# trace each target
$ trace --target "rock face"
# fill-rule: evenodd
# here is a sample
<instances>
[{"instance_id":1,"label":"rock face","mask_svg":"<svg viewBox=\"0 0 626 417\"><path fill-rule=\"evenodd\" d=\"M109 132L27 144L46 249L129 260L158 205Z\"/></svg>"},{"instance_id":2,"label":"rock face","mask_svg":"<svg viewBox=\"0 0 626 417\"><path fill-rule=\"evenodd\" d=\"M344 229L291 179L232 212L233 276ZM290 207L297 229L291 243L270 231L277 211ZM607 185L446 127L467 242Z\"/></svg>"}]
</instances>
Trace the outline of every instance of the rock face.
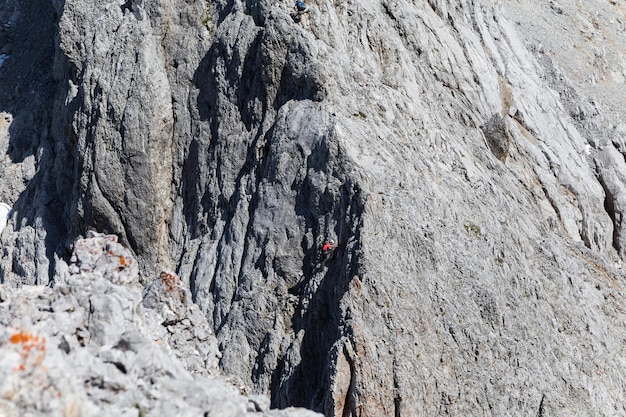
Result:
<instances>
[{"instance_id":1,"label":"rock face","mask_svg":"<svg viewBox=\"0 0 626 417\"><path fill-rule=\"evenodd\" d=\"M170 326L183 326L190 299L208 320L204 328L195 312L189 327L161 333L176 352L201 351L204 341L178 340L175 335L187 332L197 338L212 328L217 337L221 369L253 393L270 395L273 407L299 405L333 416L438 415L624 415L622 361L626 336L622 263L626 249L625 36L621 3L592 2L365 0L345 3L320 0L308 4L308 13L294 19L291 1L100 1L96 6L81 0L21 2L10 0L1 8L5 43L14 45L0 71L3 89L0 143L8 150L2 161L1 199L14 207L4 232L0 276L8 286L64 281L73 241L91 229L119 235L138 261L139 278L171 269L147 287L144 304ZM40 62L36 74L19 72L27 63ZM338 244L329 254L321 250L321 244L333 238ZM211 368L205 360L190 365L195 372Z\"/></svg>"},{"instance_id":2,"label":"rock face","mask_svg":"<svg viewBox=\"0 0 626 417\"><path fill-rule=\"evenodd\" d=\"M25 286L19 289L0 286L0 317L2 328L0 335L0 413L4 416L165 416L193 416L202 415L231 416L315 416L306 410L268 411L269 402L260 397L244 397L233 387L212 378L220 374L217 365L218 353L216 340L199 308L189 302L189 291L183 288L176 274L164 272L143 291L139 284L137 263L130 253L118 243L116 236L91 234L90 238L78 240L68 272L53 289L42 286Z\"/></svg>"}]
</instances>

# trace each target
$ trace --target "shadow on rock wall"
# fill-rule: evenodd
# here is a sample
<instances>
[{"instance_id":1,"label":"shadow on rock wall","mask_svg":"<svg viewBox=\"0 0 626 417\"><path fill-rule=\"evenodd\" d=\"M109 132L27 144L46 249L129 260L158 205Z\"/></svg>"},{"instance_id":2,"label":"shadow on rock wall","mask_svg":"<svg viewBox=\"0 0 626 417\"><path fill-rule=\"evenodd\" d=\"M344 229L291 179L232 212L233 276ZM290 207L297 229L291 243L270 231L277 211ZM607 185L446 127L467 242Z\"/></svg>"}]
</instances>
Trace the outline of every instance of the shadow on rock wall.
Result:
<instances>
[{"instance_id":1,"label":"shadow on rock wall","mask_svg":"<svg viewBox=\"0 0 626 417\"><path fill-rule=\"evenodd\" d=\"M323 413L328 409L330 401L334 400L330 391L332 375L335 371L336 364L332 354L333 350L342 338L351 337L346 321L346 313L342 308L342 301L354 277L359 275L361 270L360 248L361 240L360 234L363 203L360 189L346 181L335 194L327 189L319 196L318 202L308 201L307 190L312 185L306 183L297 201L297 214L311 220L311 226L317 236L334 236L338 246L331 255L309 250L303 260L304 279L289 290L301 300L292 320L293 333L304 332L299 352L301 360L296 366L290 369L291 365L283 359L272 376L272 406L279 408L291 406L301 406Z\"/></svg>"},{"instance_id":2,"label":"shadow on rock wall","mask_svg":"<svg viewBox=\"0 0 626 417\"><path fill-rule=\"evenodd\" d=\"M340 304L348 285L358 268L359 223L362 210L360 191L346 181L345 162L340 159L336 145L331 149L333 121L324 106L323 74L312 55L307 35L287 16L270 15L260 20L240 12L221 13L213 45L196 70L193 81L199 92L197 102L199 117L207 123L206 131L198 129L190 146L183 172L184 213L190 235L203 241L193 264L206 266L192 271L189 279L194 301L206 307L223 350L222 368L256 384L255 390L269 390L274 406L283 407L294 405L323 410L328 392L332 347L342 335L340 328L344 319ZM292 363L278 341L288 336L270 325L273 314L281 314L290 334L304 333L304 338L293 342L291 349L297 350L301 361ZM318 244L328 236L336 236L339 246L331 258L325 259ZM246 359L235 340L243 332L253 356ZM269 312L253 322L245 317L256 316L260 310ZM286 309L281 312L274 311L277 304ZM296 300L288 307L283 300Z\"/></svg>"},{"instance_id":3,"label":"shadow on rock wall","mask_svg":"<svg viewBox=\"0 0 626 417\"><path fill-rule=\"evenodd\" d=\"M56 24L62 4L55 10L50 1L36 0L26 2L9 0L0 9L0 17L4 32L4 45L0 45L7 56L0 70L0 111L12 114L12 122L9 128L9 141L3 168L5 172L22 173L22 179L17 175L3 177L0 183L3 198L8 198L13 205L15 232L9 244L13 249L11 265L1 264L3 280L10 271L17 274L22 283L45 283L52 279L55 268L55 255L62 257L66 255L64 247L66 232L66 206L72 187L72 159L66 144L55 141L51 132L56 81L53 76ZM6 257L10 248L1 256ZM40 242L45 235L43 247Z\"/></svg>"},{"instance_id":4,"label":"shadow on rock wall","mask_svg":"<svg viewBox=\"0 0 626 417\"><path fill-rule=\"evenodd\" d=\"M209 179L203 174L204 170L210 171L207 161L212 161L219 166L229 159L234 159L239 167L234 183L239 185L243 176L259 168L259 162L268 151L274 119L279 109L290 100L312 100L318 102L324 99L321 72L310 61L308 41L293 29L291 20L277 17L263 19L266 25L264 30L259 29L254 22L259 18L252 19L245 15L223 11L218 20L234 30L218 30L213 44L194 74L193 83L198 89L197 108L201 120L209 122L210 132L195 131L195 140L190 145L184 171L183 187L185 199L185 215L189 229L195 237L208 229L198 224L198 213L208 213L210 230L217 218L227 218L234 208L232 199L224 198L224 194L212 195L206 192L200 197L199 190L206 190ZM220 181L223 170L217 167L214 181ZM225 184L219 183L218 188L224 188Z\"/></svg>"}]
</instances>

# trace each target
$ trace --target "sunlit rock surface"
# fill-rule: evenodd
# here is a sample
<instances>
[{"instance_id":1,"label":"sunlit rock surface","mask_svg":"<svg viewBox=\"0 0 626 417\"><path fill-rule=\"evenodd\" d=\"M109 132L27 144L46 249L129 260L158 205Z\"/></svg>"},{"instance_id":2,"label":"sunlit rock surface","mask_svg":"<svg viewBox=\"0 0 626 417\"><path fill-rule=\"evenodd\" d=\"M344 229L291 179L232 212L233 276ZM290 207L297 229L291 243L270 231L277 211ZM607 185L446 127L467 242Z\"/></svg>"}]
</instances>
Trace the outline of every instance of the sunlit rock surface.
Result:
<instances>
[{"instance_id":1,"label":"sunlit rock surface","mask_svg":"<svg viewBox=\"0 0 626 417\"><path fill-rule=\"evenodd\" d=\"M622 2L456 1L365 0L358 2L309 1L307 13L295 19L292 1L102 1L94 5L81 0L20 2L8 0L0 9L4 29L0 41L13 46L0 71L0 142L2 146L0 198L15 209L2 235L0 278L8 287L64 282L75 241L92 230L116 234L137 260L138 280L145 287L165 269L181 278L172 288L183 289L216 335L220 369L250 393L269 395L272 407L303 406L332 416L433 415L624 415L624 327L625 179L625 11ZM158 313L166 322L180 316L172 307ZM338 244L331 254L320 249L331 238Z\"/></svg>"}]
</instances>

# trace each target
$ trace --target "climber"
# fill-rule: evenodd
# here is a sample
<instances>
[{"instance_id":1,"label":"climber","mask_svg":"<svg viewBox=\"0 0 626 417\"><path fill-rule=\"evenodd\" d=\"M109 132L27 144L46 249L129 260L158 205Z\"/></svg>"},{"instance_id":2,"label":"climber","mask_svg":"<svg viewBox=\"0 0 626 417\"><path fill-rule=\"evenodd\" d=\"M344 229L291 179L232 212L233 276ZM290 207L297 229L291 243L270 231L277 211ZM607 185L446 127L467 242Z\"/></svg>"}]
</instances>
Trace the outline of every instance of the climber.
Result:
<instances>
[{"instance_id":1,"label":"climber","mask_svg":"<svg viewBox=\"0 0 626 417\"><path fill-rule=\"evenodd\" d=\"M309 11L307 6L305 2L305 0L297 0L295 1L294 10L296 12L291 14L292 19L297 23L303 24L303 15Z\"/></svg>"},{"instance_id":2,"label":"climber","mask_svg":"<svg viewBox=\"0 0 626 417\"><path fill-rule=\"evenodd\" d=\"M322 250L323 254L327 257L331 256L335 250L338 246L335 242L334 239L328 239L322 246Z\"/></svg>"},{"instance_id":3,"label":"climber","mask_svg":"<svg viewBox=\"0 0 626 417\"><path fill-rule=\"evenodd\" d=\"M308 8L305 3L304 0L296 0L295 3L294 8L299 15L307 12L308 10Z\"/></svg>"}]
</instances>

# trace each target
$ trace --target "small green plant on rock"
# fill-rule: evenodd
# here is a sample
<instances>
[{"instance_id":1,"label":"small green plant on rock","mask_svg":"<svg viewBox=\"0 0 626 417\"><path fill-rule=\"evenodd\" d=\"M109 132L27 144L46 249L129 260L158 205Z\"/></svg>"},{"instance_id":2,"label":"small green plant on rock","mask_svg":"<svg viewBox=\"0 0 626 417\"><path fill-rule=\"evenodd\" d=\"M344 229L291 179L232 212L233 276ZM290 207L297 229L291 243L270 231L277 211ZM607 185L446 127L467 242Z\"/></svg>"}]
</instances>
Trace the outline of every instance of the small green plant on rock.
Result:
<instances>
[{"instance_id":1,"label":"small green plant on rock","mask_svg":"<svg viewBox=\"0 0 626 417\"><path fill-rule=\"evenodd\" d=\"M209 1L205 1L202 13L200 17L200 21L202 25L207 27L209 30L212 25L212 22L211 5Z\"/></svg>"},{"instance_id":2,"label":"small green plant on rock","mask_svg":"<svg viewBox=\"0 0 626 417\"><path fill-rule=\"evenodd\" d=\"M475 224L471 222L467 222L464 226L465 229L467 233L473 235L477 237L481 237L481 231L480 227Z\"/></svg>"}]
</instances>

